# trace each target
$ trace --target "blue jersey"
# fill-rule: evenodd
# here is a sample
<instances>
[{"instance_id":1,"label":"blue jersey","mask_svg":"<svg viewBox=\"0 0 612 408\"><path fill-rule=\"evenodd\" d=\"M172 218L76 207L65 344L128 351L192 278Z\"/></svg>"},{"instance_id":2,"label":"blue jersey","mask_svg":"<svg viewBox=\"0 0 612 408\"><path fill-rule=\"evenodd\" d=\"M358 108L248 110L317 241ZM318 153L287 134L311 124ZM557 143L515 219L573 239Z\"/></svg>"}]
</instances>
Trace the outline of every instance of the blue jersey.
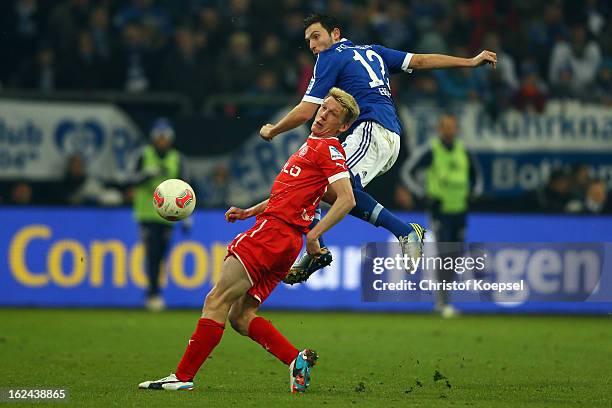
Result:
<instances>
[{"instance_id":1,"label":"blue jersey","mask_svg":"<svg viewBox=\"0 0 612 408\"><path fill-rule=\"evenodd\" d=\"M398 134L401 134L401 125L391 95L389 74L403 71L408 72L413 71L407 67L413 54L390 49L379 45L355 45L350 41L343 39L318 55L314 70L313 77L304 96L303 101L321 104L332 87L337 87L349 93L354 97L360 108L360 116L352 126L351 130L361 122L366 121L373 121Z\"/></svg>"}]
</instances>

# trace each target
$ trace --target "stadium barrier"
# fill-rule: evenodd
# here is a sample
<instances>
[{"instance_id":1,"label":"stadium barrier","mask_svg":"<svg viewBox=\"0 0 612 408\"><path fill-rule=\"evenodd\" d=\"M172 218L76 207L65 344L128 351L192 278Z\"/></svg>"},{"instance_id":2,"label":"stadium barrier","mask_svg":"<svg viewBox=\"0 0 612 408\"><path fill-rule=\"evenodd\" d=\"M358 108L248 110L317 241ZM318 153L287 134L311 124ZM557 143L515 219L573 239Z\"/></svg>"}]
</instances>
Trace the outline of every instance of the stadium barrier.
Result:
<instances>
[{"instance_id":1,"label":"stadium barrier","mask_svg":"<svg viewBox=\"0 0 612 408\"><path fill-rule=\"evenodd\" d=\"M56 208L30 208L2 207L0 211L0 306L73 307L140 307L143 302L146 277L143 267L144 247L138 242L137 229L129 209ZM331 266L312 276L306 284L293 287L281 284L264 305L268 308L329 310L342 309L369 311L428 311L433 307L430 302L361 302L361 248L367 242L394 242L386 231L349 217L325 235L335 258ZM223 211L199 211L194 214L195 228L187 235L176 229L167 263L164 295L170 307L199 308L212 283L218 279L225 254L225 246L235 235L251 226L251 221L229 224L224 221ZM610 238L609 232L612 228L612 217L474 214L470 216L468 239L473 242L604 242ZM511 311L523 312L612 313L612 302L528 302L520 304L472 303L464 305L465 310L477 312ZM605 274L610 275L610 253L599 259ZM561 279L566 272L561 255L559 273L546 279ZM422 214L409 213L402 216L419 222L426 222ZM559 294L563 295L564 285L552 285Z\"/></svg>"}]
</instances>

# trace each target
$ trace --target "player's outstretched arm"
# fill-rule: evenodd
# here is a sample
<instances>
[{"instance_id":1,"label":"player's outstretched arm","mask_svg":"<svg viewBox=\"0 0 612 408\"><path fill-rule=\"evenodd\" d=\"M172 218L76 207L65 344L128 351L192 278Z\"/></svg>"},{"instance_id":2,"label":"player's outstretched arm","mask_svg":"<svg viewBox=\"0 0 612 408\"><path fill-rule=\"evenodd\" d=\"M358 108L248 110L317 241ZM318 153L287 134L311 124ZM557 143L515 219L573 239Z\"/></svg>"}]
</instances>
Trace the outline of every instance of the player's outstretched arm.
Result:
<instances>
[{"instance_id":1,"label":"player's outstretched arm","mask_svg":"<svg viewBox=\"0 0 612 408\"><path fill-rule=\"evenodd\" d=\"M485 50L473 58L465 58L439 54L414 54L411 59L408 67L414 69L425 69L448 68L471 68L480 66L486 64L491 64L494 69L496 67L497 57L495 52Z\"/></svg>"},{"instance_id":2,"label":"player's outstretched arm","mask_svg":"<svg viewBox=\"0 0 612 408\"><path fill-rule=\"evenodd\" d=\"M231 207L226 211L225 216L226 221L232 223L238 220L244 220L257 215L264 211L267 206L269 199L267 199L245 210L237 207Z\"/></svg>"},{"instance_id":3,"label":"player's outstretched arm","mask_svg":"<svg viewBox=\"0 0 612 408\"><path fill-rule=\"evenodd\" d=\"M335 225L351 211L355 205L355 200L352 187L349 178L342 178L330 184L328 189L337 197L335 201L325 216L321 220L307 235L307 252L311 255L317 255L322 253L318 240L321 235Z\"/></svg>"},{"instance_id":4,"label":"player's outstretched arm","mask_svg":"<svg viewBox=\"0 0 612 408\"><path fill-rule=\"evenodd\" d=\"M320 105L310 102L302 101L296 106L276 124L265 124L260 130L260 136L265 140L270 141L279 134L293 129L305 123L312 118L319 106Z\"/></svg>"}]
</instances>

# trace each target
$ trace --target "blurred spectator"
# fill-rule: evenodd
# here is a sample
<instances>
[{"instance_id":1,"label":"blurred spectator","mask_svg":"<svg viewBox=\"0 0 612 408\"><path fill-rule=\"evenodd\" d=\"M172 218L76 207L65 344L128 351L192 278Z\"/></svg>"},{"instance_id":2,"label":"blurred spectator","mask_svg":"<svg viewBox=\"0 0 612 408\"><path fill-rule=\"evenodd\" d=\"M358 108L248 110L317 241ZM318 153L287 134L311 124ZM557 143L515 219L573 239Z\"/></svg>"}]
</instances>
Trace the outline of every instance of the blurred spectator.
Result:
<instances>
[{"instance_id":1,"label":"blurred spectator","mask_svg":"<svg viewBox=\"0 0 612 408\"><path fill-rule=\"evenodd\" d=\"M228 168L222 165L220 165L214 169L213 174L201 188L203 194L202 201L204 206L211 208L227 208L230 204L230 173Z\"/></svg>"},{"instance_id":2,"label":"blurred spectator","mask_svg":"<svg viewBox=\"0 0 612 408\"><path fill-rule=\"evenodd\" d=\"M445 11L440 0L416 0L412 2L412 14L415 24L419 31L424 32L432 30L436 21L443 17Z\"/></svg>"},{"instance_id":3,"label":"blurred spectator","mask_svg":"<svg viewBox=\"0 0 612 408\"><path fill-rule=\"evenodd\" d=\"M595 36L600 36L604 31L606 24L606 13L609 17L610 9L610 4L600 0L587 0L581 4L584 10L586 17L586 23L590 33ZM573 3L577 5L581 3Z\"/></svg>"},{"instance_id":4,"label":"blurred spectator","mask_svg":"<svg viewBox=\"0 0 612 408\"><path fill-rule=\"evenodd\" d=\"M598 68L602 59L600 47L596 42L587 39L587 34L584 26L580 25L576 25L572 30L571 43L564 42L560 42L553 48L549 70L549 79L552 86L555 86L563 81L563 75L571 75L570 83L571 89L577 96L595 81Z\"/></svg>"},{"instance_id":5,"label":"blurred spectator","mask_svg":"<svg viewBox=\"0 0 612 408\"><path fill-rule=\"evenodd\" d=\"M210 92L210 84L211 70L196 48L195 36L193 31L188 27L179 27L175 33L175 41L176 45L171 52L165 59L160 76L160 89L180 93L188 96L195 107L199 106L203 100Z\"/></svg>"},{"instance_id":6,"label":"blurred spectator","mask_svg":"<svg viewBox=\"0 0 612 408\"><path fill-rule=\"evenodd\" d=\"M4 82L8 80L10 76L23 60L29 59L33 50L37 50L39 41L44 35L46 12L44 3L42 5L36 0L17 0L10 5L6 5L6 10L1 10L0 21L3 34L2 39L5 55L10 55L12 58L4 58L3 62L0 66L0 81Z\"/></svg>"},{"instance_id":7,"label":"blurred spectator","mask_svg":"<svg viewBox=\"0 0 612 408\"><path fill-rule=\"evenodd\" d=\"M117 190L108 188L99 180L87 174L84 160L81 155L76 154L69 157L67 163L65 176L57 187L56 194L59 192L58 200L60 204L77 205L94 205L114 206L122 204L122 194Z\"/></svg>"},{"instance_id":8,"label":"blurred spectator","mask_svg":"<svg viewBox=\"0 0 612 408\"><path fill-rule=\"evenodd\" d=\"M278 79L275 72L271 70L266 70L261 72L252 91L255 94L265 96L278 96L282 94L281 90L278 84Z\"/></svg>"},{"instance_id":9,"label":"blurred spectator","mask_svg":"<svg viewBox=\"0 0 612 408\"><path fill-rule=\"evenodd\" d=\"M49 17L48 24L48 32L60 60L65 56L70 56L75 47L77 35L85 26L88 21L91 8L91 4L90 0L69 0L58 3L52 11Z\"/></svg>"},{"instance_id":10,"label":"blurred spectator","mask_svg":"<svg viewBox=\"0 0 612 408\"><path fill-rule=\"evenodd\" d=\"M167 35L171 34L171 21L169 16L165 9L155 4L156 0L132 0L131 4L124 7L118 12L115 18L115 22L118 27L122 28L129 24L136 23L141 25L152 32Z\"/></svg>"},{"instance_id":11,"label":"blurred spectator","mask_svg":"<svg viewBox=\"0 0 612 408\"><path fill-rule=\"evenodd\" d=\"M348 38L356 44L368 44L372 42L375 37L370 20L370 13L366 6L357 6L354 10L353 18L350 25L348 25L343 35Z\"/></svg>"},{"instance_id":12,"label":"blurred spectator","mask_svg":"<svg viewBox=\"0 0 612 408\"><path fill-rule=\"evenodd\" d=\"M123 48L116 62L118 71L116 75L118 87L130 92L139 92L148 90L152 88L155 81L155 67L159 65L156 55L148 48L144 30L139 24L133 23L128 23L123 28L122 36L123 38Z\"/></svg>"},{"instance_id":13,"label":"blurred spectator","mask_svg":"<svg viewBox=\"0 0 612 408\"><path fill-rule=\"evenodd\" d=\"M612 206L607 191L605 182L602 180L592 180L587 187L583 211L586 213L596 214L605 213L612 213Z\"/></svg>"},{"instance_id":14,"label":"blurred spectator","mask_svg":"<svg viewBox=\"0 0 612 408\"><path fill-rule=\"evenodd\" d=\"M470 14L470 9L468 0L458 1L452 13L454 17L450 29L448 38L452 42L452 46L469 44L470 40L470 35L474 27L474 24Z\"/></svg>"},{"instance_id":15,"label":"blurred spectator","mask_svg":"<svg viewBox=\"0 0 612 408\"><path fill-rule=\"evenodd\" d=\"M566 212L572 213L593 214L612 213L612 203L607 191L605 181L598 179L593 180L589 180L583 195L569 202L566 208Z\"/></svg>"},{"instance_id":16,"label":"blurred spectator","mask_svg":"<svg viewBox=\"0 0 612 408\"><path fill-rule=\"evenodd\" d=\"M219 57L217 68L217 73L221 86L221 91L229 93L234 93L244 91L250 88L255 78L254 77L252 66L254 59L251 50L251 36L245 32L238 32L231 35L229 42L229 49Z\"/></svg>"},{"instance_id":17,"label":"blurred spectator","mask_svg":"<svg viewBox=\"0 0 612 408\"><path fill-rule=\"evenodd\" d=\"M585 164L580 164L573 167L572 172L572 195L575 197L585 197L588 186L591 181L590 170L589 166Z\"/></svg>"},{"instance_id":18,"label":"blurred spectator","mask_svg":"<svg viewBox=\"0 0 612 408\"><path fill-rule=\"evenodd\" d=\"M415 75L414 80L404 87L396 87L399 91L398 99L407 104L417 103L423 105L434 107L444 106L445 102L444 100L445 96L440 90L436 79L432 73L424 73L426 72Z\"/></svg>"},{"instance_id":19,"label":"blurred spectator","mask_svg":"<svg viewBox=\"0 0 612 408\"><path fill-rule=\"evenodd\" d=\"M284 90L289 89L287 82L288 61L286 56L281 48L281 43L279 37L274 34L266 34L262 41L261 51L257 58L256 62L258 71L269 72L273 72L279 83L279 86Z\"/></svg>"},{"instance_id":20,"label":"blurred spectator","mask_svg":"<svg viewBox=\"0 0 612 408\"><path fill-rule=\"evenodd\" d=\"M449 54L449 48L444 33L447 27L444 23L440 22L434 30L430 30L422 34L418 43L414 46L414 50L409 50L409 51L421 53L430 53Z\"/></svg>"},{"instance_id":21,"label":"blurred spectator","mask_svg":"<svg viewBox=\"0 0 612 408\"><path fill-rule=\"evenodd\" d=\"M414 25L408 23L411 21L410 8L409 6L397 0L392 0L387 3L385 12L377 14L373 22L373 30L375 35L379 42L390 48L409 51L413 47L415 38ZM353 36L348 38L356 44L368 44L372 42L372 38L368 32L361 33L364 41L359 41ZM346 26L354 26L354 22L352 21ZM363 20L364 16L359 17ZM359 11L363 14L365 12Z\"/></svg>"},{"instance_id":22,"label":"blurred spectator","mask_svg":"<svg viewBox=\"0 0 612 408\"><path fill-rule=\"evenodd\" d=\"M548 74L548 70L551 50L556 43L567 38L567 28L564 23L563 18L563 9L559 0L547 3L543 11L543 17L537 15L538 9L535 9L535 13L528 18L530 20L527 31L527 40L528 56L536 59L536 65L540 75Z\"/></svg>"},{"instance_id":23,"label":"blurred spectator","mask_svg":"<svg viewBox=\"0 0 612 408\"><path fill-rule=\"evenodd\" d=\"M527 60L522 63L522 74L520 87L514 97L514 101L517 108L524 111L528 111L543 112L545 107L547 90L544 82L539 76L536 65L533 61Z\"/></svg>"},{"instance_id":24,"label":"blurred spectator","mask_svg":"<svg viewBox=\"0 0 612 408\"><path fill-rule=\"evenodd\" d=\"M225 38L227 36L227 32L221 23L221 19L218 10L213 7L204 7L199 12L199 23L198 27L202 30L206 37L207 48L213 57L217 57L224 48Z\"/></svg>"},{"instance_id":25,"label":"blurred spectator","mask_svg":"<svg viewBox=\"0 0 612 408\"><path fill-rule=\"evenodd\" d=\"M304 31L303 22L305 15L298 9L289 11L281 21L282 21L281 37L286 48L291 51L304 49L309 50L308 46L304 38Z\"/></svg>"},{"instance_id":26,"label":"blurred spectator","mask_svg":"<svg viewBox=\"0 0 612 408\"><path fill-rule=\"evenodd\" d=\"M91 90L102 88L105 80L104 73L105 73L103 64L98 58L95 52L94 43L91 34L87 31L81 31L78 36L78 45L77 54L71 58L67 58L64 64L63 72L66 79L66 87L74 89Z\"/></svg>"},{"instance_id":27,"label":"blurred spectator","mask_svg":"<svg viewBox=\"0 0 612 408\"><path fill-rule=\"evenodd\" d=\"M395 188L394 195L394 201L397 206L401 209L406 211L410 211L414 209L414 200L412 195L410 191L404 186L400 183L398 183Z\"/></svg>"},{"instance_id":28,"label":"blurred spectator","mask_svg":"<svg viewBox=\"0 0 612 408\"><path fill-rule=\"evenodd\" d=\"M89 29L93 40L95 52L98 59L105 62L105 64L109 64L112 56L113 56L115 46L116 46L113 34L111 31L109 23L109 12L107 8L102 6L98 6L93 11L90 18L90 27Z\"/></svg>"},{"instance_id":29,"label":"blurred spectator","mask_svg":"<svg viewBox=\"0 0 612 408\"><path fill-rule=\"evenodd\" d=\"M592 35L597 36L601 34L605 26L606 14L610 12L609 2L597 0L571 1L566 0L563 4L564 4L565 19L567 24L571 25L578 24L585 24L585 27Z\"/></svg>"},{"instance_id":30,"label":"blurred spectator","mask_svg":"<svg viewBox=\"0 0 612 408\"><path fill-rule=\"evenodd\" d=\"M600 103L608 106L612 105L612 59L606 59L599 69L595 83L591 90L590 99L593 102Z\"/></svg>"},{"instance_id":31,"label":"blurred spectator","mask_svg":"<svg viewBox=\"0 0 612 408\"><path fill-rule=\"evenodd\" d=\"M297 71L296 84L295 88L298 95L303 95L306 91L312 77L314 68L313 57L311 53L307 51L302 51L297 54Z\"/></svg>"},{"instance_id":32,"label":"blurred spectator","mask_svg":"<svg viewBox=\"0 0 612 408\"><path fill-rule=\"evenodd\" d=\"M49 92L58 88L58 81L59 74L55 58L55 53L51 47L44 45L37 53L35 59L25 62L22 66L20 71L17 76L13 81L20 87L26 89L32 89L44 92Z\"/></svg>"},{"instance_id":33,"label":"blurred spectator","mask_svg":"<svg viewBox=\"0 0 612 408\"><path fill-rule=\"evenodd\" d=\"M467 68L461 69L434 70L433 74L437 80L441 91L448 97L458 102L464 103L470 101L477 101L484 92L486 85L483 74L482 68L473 69ZM466 50L461 47L455 47L453 55L462 56L467 54Z\"/></svg>"},{"instance_id":34,"label":"blurred spectator","mask_svg":"<svg viewBox=\"0 0 612 408\"><path fill-rule=\"evenodd\" d=\"M17 205L27 205L32 203L33 197L33 189L28 183L24 182L17 182L13 187L11 192L10 199L9 203Z\"/></svg>"},{"instance_id":35,"label":"blurred spectator","mask_svg":"<svg viewBox=\"0 0 612 408\"><path fill-rule=\"evenodd\" d=\"M516 65L513 57L506 52L500 40L500 35L495 32L489 32L485 37L483 45L484 49L496 51L498 62L496 66L496 70L490 72L496 72L499 76L502 82L509 88L514 91L519 87L519 83L516 71Z\"/></svg>"},{"instance_id":36,"label":"blurred spectator","mask_svg":"<svg viewBox=\"0 0 612 408\"><path fill-rule=\"evenodd\" d=\"M282 95L282 90L278 83L278 79L274 71L267 70L261 72L258 77L254 86L250 88L249 93L253 95L264 97L277 97ZM262 116L260 115L272 116L279 108L278 104L272 99L270 104L258 104L244 109L245 114L252 116Z\"/></svg>"},{"instance_id":37,"label":"blurred spectator","mask_svg":"<svg viewBox=\"0 0 612 408\"><path fill-rule=\"evenodd\" d=\"M230 0L227 2L221 3L225 6L223 11L226 21L227 26L231 28L232 31L244 31L246 32L253 31L253 19L250 12L251 10L251 4L250 0Z\"/></svg>"},{"instance_id":38,"label":"blurred spectator","mask_svg":"<svg viewBox=\"0 0 612 408\"><path fill-rule=\"evenodd\" d=\"M568 204L572 198L572 194L571 190L572 186L571 179L566 169L557 169L551 173L548 183L539 194L539 204L541 209L547 212L566 212Z\"/></svg>"}]
</instances>

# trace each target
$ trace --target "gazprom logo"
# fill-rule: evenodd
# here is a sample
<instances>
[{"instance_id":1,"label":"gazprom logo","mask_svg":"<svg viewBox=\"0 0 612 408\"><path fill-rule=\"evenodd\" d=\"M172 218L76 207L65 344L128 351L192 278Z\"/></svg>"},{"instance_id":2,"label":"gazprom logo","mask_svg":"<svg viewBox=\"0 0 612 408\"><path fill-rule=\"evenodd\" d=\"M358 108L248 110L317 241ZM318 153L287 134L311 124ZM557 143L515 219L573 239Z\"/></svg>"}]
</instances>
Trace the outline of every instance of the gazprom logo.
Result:
<instances>
[{"instance_id":1,"label":"gazprom logo","mask_svg":"<svg viewBox=\"0 0 612 408\"><path fill-rule=\"evenodd\" d=\"M92 119L81 121L77 121L70 119L65 119L60 121L54 132L54 138L57 148L63 153L68 155L76 153L80 153L86 157L89 157L99 152L102 148L104 144L105 133L101 124L97 121Z\"/></svg>"}]
</instances>

